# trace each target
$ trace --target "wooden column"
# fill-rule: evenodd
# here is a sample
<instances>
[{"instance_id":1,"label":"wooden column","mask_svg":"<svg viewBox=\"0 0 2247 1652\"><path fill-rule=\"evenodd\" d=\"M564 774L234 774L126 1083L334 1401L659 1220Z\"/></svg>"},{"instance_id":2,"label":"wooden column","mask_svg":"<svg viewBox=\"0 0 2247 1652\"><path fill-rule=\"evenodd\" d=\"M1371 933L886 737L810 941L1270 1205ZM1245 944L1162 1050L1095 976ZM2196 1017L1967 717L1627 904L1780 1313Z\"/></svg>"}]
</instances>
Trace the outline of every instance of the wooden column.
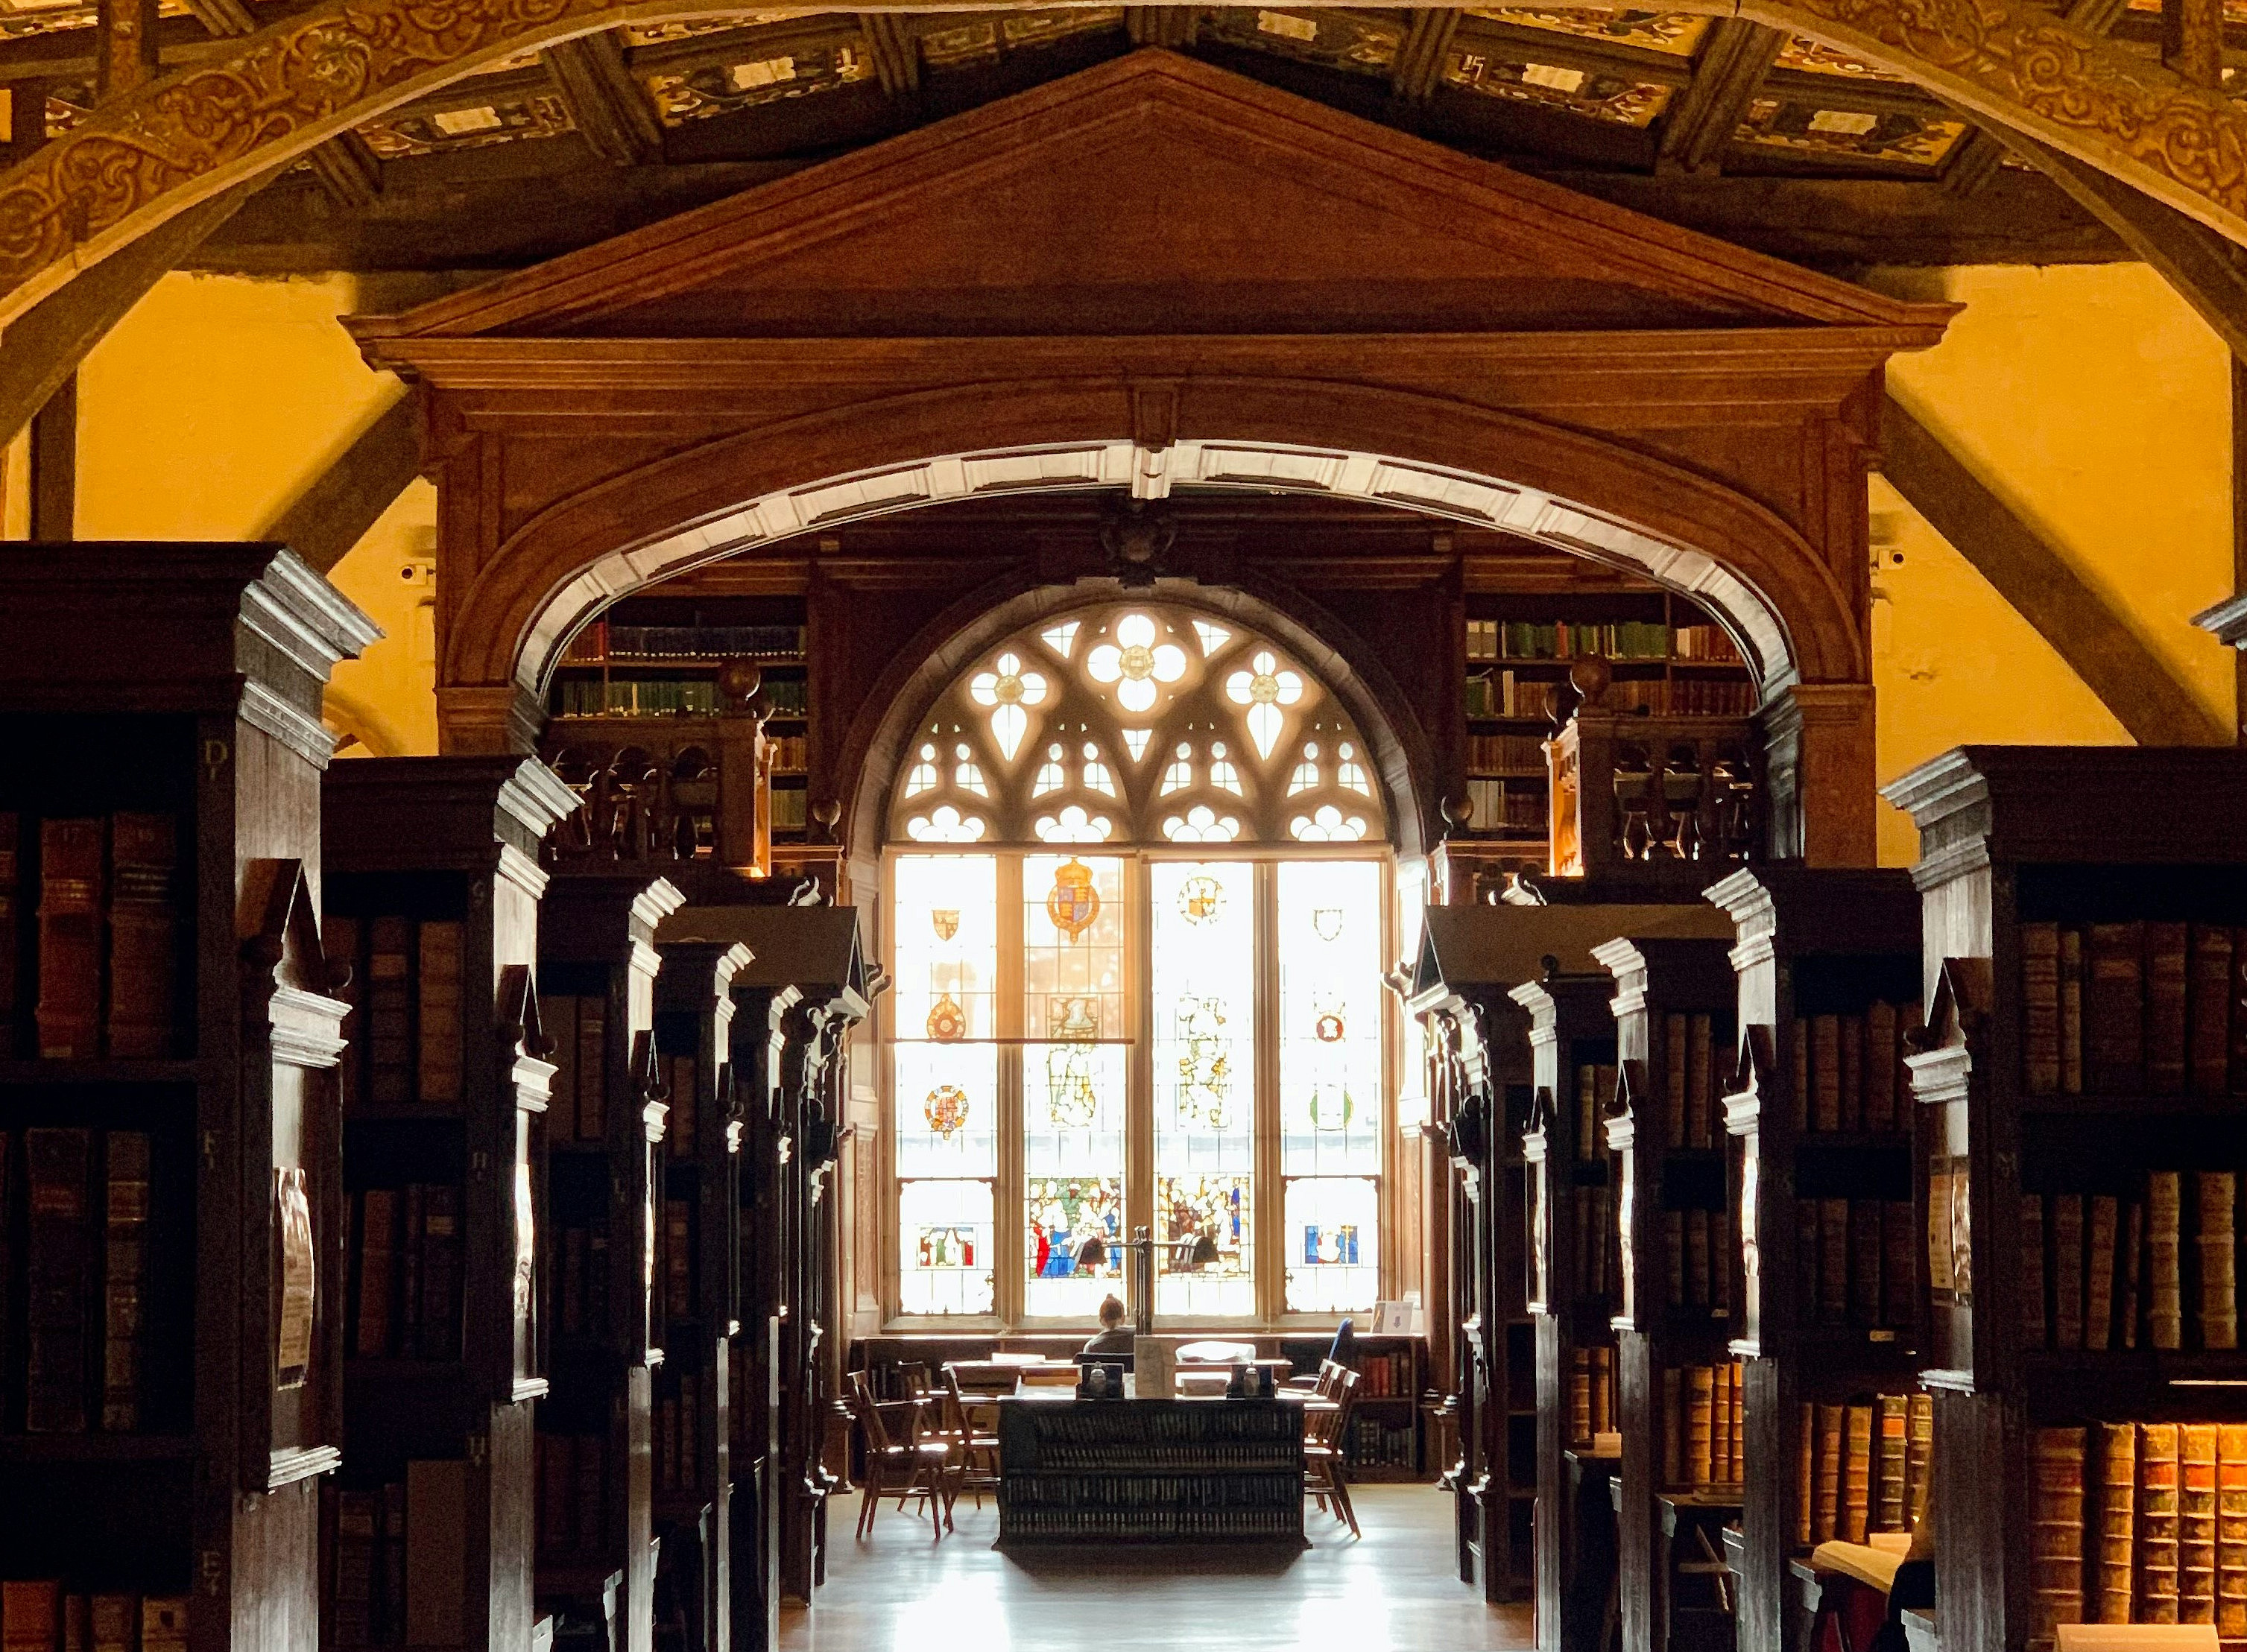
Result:
<instances>
[{"instance_id":1,"label":"wooden column","mask_svg":"<svg viewBox=\"0 0 2247 1652\"><path fill-rule=\"evenodd\" d=\"M1877 863L1874 687L1868 683L1820 683L1794 685L1761 713L1768 788L1769 851L1773 858L1799 858L1817 866L1869 866Z\"/></svg>"}]
</instances>

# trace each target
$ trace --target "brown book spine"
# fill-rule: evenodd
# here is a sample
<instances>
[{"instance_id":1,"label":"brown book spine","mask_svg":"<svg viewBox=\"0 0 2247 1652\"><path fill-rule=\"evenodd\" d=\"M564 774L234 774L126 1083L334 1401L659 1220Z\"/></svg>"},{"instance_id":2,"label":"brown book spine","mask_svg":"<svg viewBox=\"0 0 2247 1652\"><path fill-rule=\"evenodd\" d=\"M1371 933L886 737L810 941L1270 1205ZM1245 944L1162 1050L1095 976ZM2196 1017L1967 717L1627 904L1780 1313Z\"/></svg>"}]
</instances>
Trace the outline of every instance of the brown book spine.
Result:
<instances>
[{"instance_id":1,"label":"brown book spine","mask_svg":"<svg viewBox=\"0 0 2247 1652\"><path fill-rule=\"evenodd\" d=\"M417 1352L424 1359L447 1360L458 1357L461 1347L460 1190L452 1184L436 1184L425 1188L421 1266L421 1313Z\"/></svg>"},{"instance_id":2,"label":"brown book spine","mask_svg":"<svg viewBox=\"0 0 2247 1652\"><path fill-rule=\"evenodd\" d=\"M2083 1256L2084 1218L2082 1196L2070 1193L2052 1196L2050 1201L2051 1282L2052 1345L2060 1349L2080 1349L2083 1346Z\"/></svg>"},{"instance_id":3,"label":"brown book spine","mask_svg":"<svg viewBox=\"0 0 2247 1652\"><path fill-rule=\"evenodd\" d=\"M2096 1555L2096 1621L2104 1623L2132 1622L2134 1575L2135 1492L2137 1472L2136 1428L2132 1423L2099 1424L2098 1435L2102 1445L2098 1548Z\"/></svg>"},{"instance_id":4,"label":"brown book spine","mask_svg":"<svg viewBox=\"0 0 2247 1652\"><path fill-rule=\"evenodd\" d=\"M1849 1228L1849 1201L1845 1198L1820 1199L1820 1269L1818 1295L1819 1321L1829 1325L1847 1324L1848 1317Z\"/></svg>"},{"instance_id":5,"label":"brown book spine","mask_svg":"<svg viewBox=\"0 0 2247 1652\"><path fill-rule=\"evenodd\" d=\"M2085 972L2084 936L2080 929L2063 929L2059 937L2059 984L2058 1051L2059 1065L2059 1089L2065 1094L2080 1094L2084 1087L2084 1037L2083 993Z\"/></svg>"},{"instance_id":6,"label":"brown book spine","mask_svg":"<svg viewBox=\"0 0 2247 1652\"><path fill-rule=\"evenodd\" d=\"M2179 1621L2213 1624L2216 1620L2218 1449L2216 1425L2188 1423L2180 1426L2179 1563Z\"/></svg>"},{"instance_id":7,"label":"brown book spine","mask_svg":"<svg viewBox=\"0 0 2247 1652\"><path fill-rule=\"evenodd\" d=\"M2184 923L2153 922L2146 925L2145 985L2146 992L2145 1055L2148 1088L2156 1093L2176 1094L2186 1089L2189 1055L2188 927Z\"/></svg>"},{"instance_id":8,"label":"brown book spine","mask_svg":"<svg viewBox=\"0 0 2247 1652\"><path fill-rule=\"evenodd\" d=\"M149 1137L139 1131L111 1130L106 1133L106 1248L102 1423L105 1431L129 1432L141 1427L145 1299L147 1285L147 1239L152 1162Z\"/></svg>"},{"instance_id":9,"label":"brown book spine","mask_svg":"<svg viewBox=\"0 0 2247 1652\"><path fill-rule=\"evenodd\" d=\"M1899 1081L1901 1048L1896 1007L1892 1004L1877 1000L1868 1006L1865 1020L1864 1113L1863 1128L1868 1131L1883 1132L1896 1130L1900 1116Z\"/></svg>"},{"instance_id":10,"label":"brown book spine","mask_svg":"<svg viewBox=\"0 0 2247 1652\"><path fill-rule=\"evenodd\" d=\"M1908 1414L1909 1423L1909 1447L1908 1457L1909 1493L1914 1526L1916 1530L1928 1491L1931 1469L1933 1433L1933 1396L1921 1393L1910 1396Z\"/></svg>"},{"instance_id":11,"label":"brown book spine","mask_svg":"<svg viewBox=\"0 0 2247 1652\"><path fill-rule=\"evenodd\" d=\"M1795 1477L1797 1504L1793 1512L1795 1544L1806 1549L1814 1543L1814 1513L1816 1497L1816 1444L1814 1409L1809 1403L1798 1403L1798 1436L1796 1445Z\"/></svg>"},{"instance_id":12,"label":"brown book spine","mask_svg":"<svg viewBox=\"0 0 2247 1652\"><path fill-rule=\"evenodd\" d=\"M1674 1149L1685 1147L1688 1138L1688 1087L1690 1076L1688 1053L1687 1017L1682 1014L1670 1014L1663 1018L1664 1137L1667 1145Z\"/></svg>"},{"instance_id":13,"label":"brown book spine","mask_svg":"<svg viewBox=\"0 0 2247 1652\"><path fill-rule=\"evenodd\" d=\"M599 1143L607 1140L605 1000L598 995L585 995L578 998L578 1052L577 1068L578 1107L577 1137L581 1142Z\"/></svg>"},{"instance_id":14,"label":"brown book spine","mask_svg":"<svg viewBox=\"0 0 2247 1652\"><path fill-rule=\"evenodd\" d=\"M2230 1021L2234 940L2230 927L2196 924L2190 930L2189 1034L2191 1088L2198 1095L2222 1095L2229 1089Z\"/></svg>"},{"instance_id":15,"label":"brown book spine","mask_svg":"<svg viewBox=\"0 0 2247 1652\"><path fill-rule=\"evenodd\" d=\"M0 811L0 1061L17 1056L16 1033L18 1016L18 959L20 945L21 898L19 892L22 860L20 851L21 816L12 812Z\"/></svg>"},{"instance_id":16,"label":"brown book spine","mask_svg":"<svg viewBox=\"0 0 2247 1652\"><path fill-rule=\"evenodd\" d=\"M2182 1347L2182 1307L2181 1262L2181 1180L2179 1171L2152 1171L2148 1177L2148 1263L2147 1318L2151 1346L2157 1350L2175 1350Z\"/></svg>"},{"instance_id":17,"label":"brown book spine","mask_svg":"<svg viewBox=\"0 0 2247 1652\"><path fill-rule=\"evenodd\" d=\"M2032 1617L2027 1643L2032 1647L2048 1647L2055 1641L2057 1626L2082 1621L2084 1573L2084 1431L2082 1428L2039 1428L2033 1431L2031 1495Z\"/></svg>"},{"instance_id":18,"label":"brown book spine","mask_svg":"<svg viewBox=\"0 0 2247 1652\"><path fill-rule=\"evenodd\" d=\"M1907 1496L1909 1439L1908 1396L1899 1394L1883 1394L1876 1401L1878 1437L1875 1482L1875 1529L1890 1533L1908 1531Z\"/></svg>"},{"instance_id":19,"label":"brown book spine","mask_svg":"<svg viewBox=\"0 0 2247 1652\"><path fill-rule=\"evenodd\" d=\"M40 1056L51 1059L89 1059L99 1055L101 986L104 823L101 819L51 819L42 821L37 1019Z\"/></svg>"},{"instance_id":20,"label":"brown book spine","mask_svg":"<svg viewBox=\"0 0 2247 1652\"><path fill-rule=\"evenodd\" d=\"M420 1099L426 1102L458 1103L462 1095L462 997L465 925L454 921L424 921L419 927L418 1017L418 1074Z\"/></svg>"},{"instance_id":21,"label":"brown book spine","mask_svg":"<svg viewBox=\"0 0 2247 1652\"><path fill-rule=\"evenodd\" d=\"M1915 1212L1911 1202L1889 1200L1882 1208L1882 1325L1899 1330L1909 1328L1915 1320Z\"/></svg>"},{"instance_id":22,"label":"brown book spine","mask_svg":"<svg viewBox=\"0 0 2247 1652\"><path fill-rule=\"evenodd\" d=\"M1841 1493L1843 1477L1844 1409L1841 1404L1818 1404L1818 1504L1813 1532L1818 1543L1831 1540L1841 1536Z\"/></svg>"},{"instance_id":23,"label":"brown book spine","mask_svg":"<svg viewBox=\"0 0 2247 1652\"><path fill-rule=\"evenodd\" d=\"M2050 923L2024 923L2019 925L2020 983L2023 1019L2023 1083L2030 1094L2042 1095L2058 1092L2060 1081L2059 999L2059 932L2057 925Z\"/></svg>"},{"instance_id":24,"label":"brown book spine","mask_svg":"<svg viewBox=\"0 0 2247 1652\"><path fill-rule=\"evenodd\" d=\"M163 1058L178 1053L179 860L178 824L171 815L120 812L111 821L110 951L107 1053L120 1058Z\"/></svg>"},{"instance_id":25,"label":"brown book spine","mask_svg":"<svg viewBox=\"0 0 2247 1652\"><path fill-rule=\"evenodd\" d=\"M2218 1425L2217 1623L2218 1635L2224 1639L2247 1638L2247 1424L2226 1423Z\"/></svg>"},{"instance_id":26,"label":"brown book spine","mask_svg":"<svg viewBox=\"0 0 2247 1652\"><path fill-rule=\"evenodd\" d=\"M2084 1297L2083 1348L2095 1351L2110 1348L2114 1294L2118 1213L2118 1201L2111 1195L2090 1196Z\"/></svg>"},{"instance_id":27,"label":"brown book spine","mask_svg":"<svg viewBox=\"0 0 2247 1652\"><path fill-rule=\"evenodd\" d=\"M1836 1131L1842 1127L1841 1035L1838 1016L1825 1014L1811 1019L1813 1105L1813 1128L1821 1131Z\"/></svg>"},{"instance_id":28,"label":"brown book spine","mask_svg":"<svg viewBox=\"0 0 2247 1652\"><path fill-rule=\"evenodd\" d=\"M2091 925L2086 1000L2088 1085L2095 1093L2127 1094L2141 1089L2147 1082L2145 977L2146 925L2140 922Z\"/></svg>"},{"instance_id":29,"label":"brown book spine","mask_svg":"<svg viewBox=\"0 0 2247 1652\"><path fill-rule=\"evenodd\" d=\"M88 1335L92 1296L89 1251L91 1140L88 1131L73 1129L34 1129L25 1131L28 1200L26 1429L31 1432L83 1432L88 1424Z\"/></svg>"},{"instance_id":30,"label":"brown book spine","mask_svg":"<svg viewBox=\"0 0 2247 1652\"><path fill-rule=\"evenodd\" d=\"M51 1652L62 1625L62 1587L57 1580L0 1581L0 1645L8 1652Z\"/></svg>"},{"instance_id":31,"label":"brown book spine","mask_svg":"<svg viewBox=\"0 0 2247 1652\"><path fill-rule=\"evenodd\" d=\"M2176 1623L2179 1620L2179 1429L2175 1423L2148 1423L2141 1426L2137 1539L2138 1600L2136 1621L2149 1623Z\"/></svg>"},{"instance_id":32,"label":"brown book spine","mask_svg":"<svg viewBox=\"0 0 2247 1652\"><path fill-rule=\"evenodd\" d=\"M365 1005L369 1063L368 1075L369 1101L382 1107L411 1102L413 1044L410 973L411 921L400 916L374 918L370 926L370 948Z\"/></svg>"},{"instance_id":33,"label":"brown book spine","mask_svg":"<svg viewBox=\"0 0 2247 1652\"><path fill-rule=\"evenodd\" d=\"M1687 1423L1682 1372L1675 1367L1664 1369L1661 1375L1663 1412L1663 1479L1665 1486L1678 1487L1686 1484L1687 1444L1686 1438Z\"/></svg>"},{"instance_id":34,"label":"brown book spine","mask_svg":"<svg viewBox=\"0 0 2247 1652\"><path fill-rule=\"evenodd\" d=\"M1820 1201L1800 1198L1795 1203L1795 1280L1797 1311L1805 1324L1818 1321L1823 1276L1820 1241L1822 1226Z\"/></svg>"},{"instance_id":35,"label":"brown book spine","mask_svg":"<svg viewBox=\"0 0 2247 1652\"><path fill-rule=\"evenodd\" d=\"M1699 1150L1714 1146L1717 1138L1711 1123L1717 1116L1712 1019L1704 1014L1688 1016L1688 1076L1686 1129L1689 1144Z\"/></svg>"},{"instance_id":36,"label":"brown book spine","mask_svg":"<svg viewBox=\"0 0 2247 1652\"><path fill-rule=\"evenodd\" d=\"M2019 1273L2023 1339L2025 1347L2039 1349L2049 1346L2048 1322L2046 1309L2044 1220L2043 1199L2039 1195L2024 1193L2020 1200L2021 1243Z\"/></svg>"},{"instance_id":37,"label":"brown book spine","mask_svg":"<svg viewBox=\"0 0 2247 1652\"><path fill-rule=\"evenodd\" d=\"M2231 1350L2238 1347L2236 1291L2235 1213L2237 1175L2230 1171L2201 1171L2196 1177L2199 1223L2197 1236L2200 1290L2199 1317L2202 1347L2212 1350Z\"/></svg>"},{"instance_id":38,"label":"brown book spine","mask_svg":"<svg viewBox=\"0 0 2247 1652\"><path fill-rule=\"evenodd\" d=\"M1841 1108L1843 1130L1854 1131L1865 1129L1865 1022L1862 1017L1847 1016L1840 1018L1839 1027L1841 1065Z\"/></svg>"},{"instance_id":39,"label":"brown book spine","mask_svg":"<svg viewBox=\"0 0 2247 1652\"><path fill-rule=\"evenodd\" d=\"M1698 1366L1685 1369L1685 1484L1698 1489L1713 1484L1712 1461L1715 1409L1715 1370L1711 1367Z\"/></svg>"},{"instance_id":40,"label":"brown book spine","mask_svg":"<svg viewBox=\"0 0 2247 1652\"><path fill-rule=\"evenodd\" d=\"M1812 1129L1811 1033L1809 1021L1799 1016L1791 1021L1787 1031L1793 1090L1793 1121L1798 1133Z\"/></svg>"},{"instance_id":41,"label":"brown book spine","mask_svg":"<svg viewBox=\"0 0 2247 1652\"><path fill-rule=\"evenodd\" d=\"M2134 1199L2127 1205L2122 1220L2122 1236L2119 1266L2122 1275L2116 1342L2122 1348L2135 1348L2140 1343L2141 1315L2141 1280L2145 1240L2145 1205Z\"/></svg>"},{"instance_id":42,"label":"brown book spine","mask_svg":"<svg viewBox=\"0 0 2247 1652\"><path fill-rule=\"evenodd\" d=\"M360 1237L356 1271L355 1312L352 1347L358 1356L373 1358L387 1355L392 1350L396 1319L393 1303L398 1245L399 1194L394 1189L372 1188L360 1195Z\"/></svg>"},{"instance_id":43,"label":"brown book spine","mask_svg":"<svg viewBox=\"0 0 2247 1652\"><path fill-rule=\"evenodd\" d=\"M1842 1536L1850 1542L1864 1543L1869 1534L1874 1449L1874 1412L1871 1405L1853 1405L1847 1408L1845 1446L1846 1460L1842 1504Z\"/></svg>"}]
</instances>

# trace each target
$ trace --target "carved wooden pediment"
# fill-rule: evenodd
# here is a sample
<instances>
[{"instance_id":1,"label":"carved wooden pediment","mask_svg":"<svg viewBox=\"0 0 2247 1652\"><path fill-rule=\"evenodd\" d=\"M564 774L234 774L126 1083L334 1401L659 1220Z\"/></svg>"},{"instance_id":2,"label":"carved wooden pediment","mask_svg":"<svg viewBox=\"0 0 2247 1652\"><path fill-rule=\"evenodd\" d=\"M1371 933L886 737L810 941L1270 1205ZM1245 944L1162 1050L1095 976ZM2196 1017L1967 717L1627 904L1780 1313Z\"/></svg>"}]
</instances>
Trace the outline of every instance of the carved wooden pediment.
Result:
<instances>
[{"instance_id":1,"label":"carved wooden pediment","mask_svg":"<svg viewBox=\"0 0 2247 1652\"><path fill-rule=\"evenodd\" d=\"M1880 330L1888 348L1935 342L1950 307L1905 304L1655 221L1166 52L1148 50L408 312L354 324L376 359L411 361L413 341L498 337L597 339L1040 338L1135 335L1377 335L1836 327Z\"/></svg>"}]
</instances>

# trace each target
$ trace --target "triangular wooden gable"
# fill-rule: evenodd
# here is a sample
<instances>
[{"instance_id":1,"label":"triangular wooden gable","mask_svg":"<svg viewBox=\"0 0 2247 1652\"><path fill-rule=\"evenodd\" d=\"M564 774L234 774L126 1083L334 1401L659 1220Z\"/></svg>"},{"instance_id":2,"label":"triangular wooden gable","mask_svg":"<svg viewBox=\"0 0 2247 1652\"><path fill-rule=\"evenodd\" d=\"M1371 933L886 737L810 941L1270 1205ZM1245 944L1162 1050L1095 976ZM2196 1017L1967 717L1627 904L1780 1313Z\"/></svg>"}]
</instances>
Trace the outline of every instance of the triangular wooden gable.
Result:
<instances>
[{"instance_id":1,"label":"triangular wooden gable","mask_svg":"<svg viewBox=\"0 0 2247 1652\"><path fill-rule=\"evenodd\" d=\"M494 337L692 338L1270 333L1381 334L1824 326L1909 331L1933 343L1950 307L1905 304L1622 209L1164 51L1147 50L393 317L363 317L354 327L379 358L384 339Z\"/></svg>"}]
</instances>

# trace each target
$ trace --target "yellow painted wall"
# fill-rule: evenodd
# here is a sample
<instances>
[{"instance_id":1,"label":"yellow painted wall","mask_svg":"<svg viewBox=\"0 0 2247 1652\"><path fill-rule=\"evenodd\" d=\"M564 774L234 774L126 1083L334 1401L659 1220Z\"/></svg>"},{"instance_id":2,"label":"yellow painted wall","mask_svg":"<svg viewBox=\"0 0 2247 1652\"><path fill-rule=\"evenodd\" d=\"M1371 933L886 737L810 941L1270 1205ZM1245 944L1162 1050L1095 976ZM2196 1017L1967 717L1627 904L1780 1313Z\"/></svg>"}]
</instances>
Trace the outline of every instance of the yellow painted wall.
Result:
<instances>
[{"instance_id":1,"label":"yellow painted wall","mask_svg":"<svg viewBox=\"0 0 2247 1652\"><path fill-rule=\"evenodd\" d=\"M80 371L78 530L81 538L240 538L257 536L405 391L394 376L369 369L337 318L362 309L391 308L393 294L371 297L354 278L266 280L173 273L159 283L89 355ZM388 633L363 660L339 667L331 693L333 719L382 754L434 752L434 649L427 633L428 581L401 582L399 569L418 557L426 565L434 543L434 490L417 482L329 576Z\"/></svg>"},{"instance_id":2,"label":"yellow painted wall","mask_svg":"<svg viewBox=\"0 0 2247 1652\"><path fill-rule=\"evenodd\" d=\"M1868 283L1902 296L1948 299L1966 304L1937 348L1891 361L1890 391L2058 550L2226 727L2234 722L2232 658L2189 618L2231 590L2229 359L2218 338L2145 265L2113 264L2048 269L2000 267L1872 273ZM2128 739L2117 721L2016 612L1880 478L1871 492L1876 537L1886 537L1873 617L1882 782L1951 746L1970 741L2111 744ZM1882 806L1880 843L1883 864L1909 864L1917 851L1909 820Z\"/></svg>"}]
</instances>

